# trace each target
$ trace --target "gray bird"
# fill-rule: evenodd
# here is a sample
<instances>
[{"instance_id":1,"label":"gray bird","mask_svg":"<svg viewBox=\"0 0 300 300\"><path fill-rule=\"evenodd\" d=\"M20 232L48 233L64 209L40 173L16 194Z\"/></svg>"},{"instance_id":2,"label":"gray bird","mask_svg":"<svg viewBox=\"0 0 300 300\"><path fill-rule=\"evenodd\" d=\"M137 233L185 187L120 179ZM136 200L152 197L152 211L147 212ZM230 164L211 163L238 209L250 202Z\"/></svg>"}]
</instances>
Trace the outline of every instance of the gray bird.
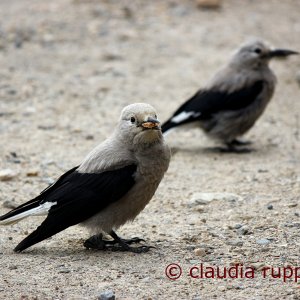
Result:
<instances>
[{"instance_id":1,"label":"gray bird","mask_svg":"<svg viewBox=\"0 0 300 300\"><path fill-rule=\"evenodd\" d=\"M65 173L52 185L35 198L0 217L0 224L5 225L17 222L26 217L34 215L48 215L39 227L16 246L15 251L19 252L69 227L79 223L87 227L96 234L83 243L86 248L118 250L138 253L146 252L152 247L144 245L139 247L133 247L129 244L142 242L142 239L134 238L129 240L121 239L115 232L120 226L133 219L143 210L154 194L168 167L170 159L170 150L164 141L154 108L148 104L138 103L127 106L123 109L120 120L113 134L90 153L81 164ZM110 235L114 240L103 239L103 234Z\"/></svg>"},{"instance_id":2,"label":"gray bird","mask_svg":"<svg viewBox=\"0 0 300 300\"><path fill-rule=\"evenodd\" d=\"M179 126L190 124L194 126L202 128L207 135L212 138L218 140L227 145L226 151L238 151L237 147L242 145L249 144L249 142L243 142L237 139L248 131L262 114L273 95L276 83L276 77L273 72L269 67L269 63L271 59L277 57L281 58L298 53L294 51L283 49L270 49L264 42L256 40L246 44L237 50L228 64L219 71L212 79L205 88L200 90L191 98L178 108L171 118L162 125L162 132L165 133L170 130Z\"/></svg>"}]
</instances>

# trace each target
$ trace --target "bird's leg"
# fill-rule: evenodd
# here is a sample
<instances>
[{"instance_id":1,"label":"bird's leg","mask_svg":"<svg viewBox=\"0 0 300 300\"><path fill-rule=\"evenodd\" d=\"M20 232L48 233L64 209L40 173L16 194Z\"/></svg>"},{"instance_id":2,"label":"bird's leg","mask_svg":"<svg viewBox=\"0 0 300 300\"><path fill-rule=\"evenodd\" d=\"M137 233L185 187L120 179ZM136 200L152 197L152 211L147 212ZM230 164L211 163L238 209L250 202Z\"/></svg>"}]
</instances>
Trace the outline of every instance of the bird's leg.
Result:
<instances>
[{"instance_id":1,"label":"bird's leg","mask_svg":"<svg viewBox=\"0 0 300 300\"><path fill-rule=\"evenodd\" d=\"M106 241L102 239L103 236L101 232L100 234L94 235L88 239L84 242L84 247L88 249L105 250L106 248Z\"/></svg>"},{"instance_id":2,"label":"bird's leg","mask_svg":"<svg viewBox=\"0 0 300 300\"><path fill-rule=\"evenodd\" d=\"M138 243L145 240L136 237L128 240L126 239L122 239L112 230L110 233L114 240L111 246L107 245L106 244L107 249L109 249L113 251L127 251L137 253L141 253L148 252L151 248L155 248L156 247L143 245L138 247L131 247L130 244L134 243Z\"/></svg>"}]
</instances>

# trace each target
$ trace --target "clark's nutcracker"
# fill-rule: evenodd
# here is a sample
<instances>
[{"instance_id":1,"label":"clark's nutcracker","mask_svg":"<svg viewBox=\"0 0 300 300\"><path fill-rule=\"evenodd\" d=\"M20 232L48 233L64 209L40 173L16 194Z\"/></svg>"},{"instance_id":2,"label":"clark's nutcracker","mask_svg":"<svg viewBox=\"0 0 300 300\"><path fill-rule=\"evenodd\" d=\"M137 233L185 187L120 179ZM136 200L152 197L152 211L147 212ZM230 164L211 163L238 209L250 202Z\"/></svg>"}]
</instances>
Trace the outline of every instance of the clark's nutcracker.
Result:
<instances>
[{"instance_id":1,"label":"clark's nutcracker","mask_svg":"<svg viewBox=\"0 0 300 300\"><path fill-rule=\"evenodd\" d=\"M151 247L147 246L131 247L130 243L137 243L144 240L137 238L127 240L119 238L114 231L126 222L134 219L146 206L154 194L168 167L170 159L170 150L164 141L154 108L148 104L138 103L127 106L123 109L120 120L113 134L90 153L81 164L65 173L52 185L35 198L0 217L0 224L6 225L17 222L26 217L33 215L48 215L38 228L17 245L14 251L19 252L69 227L79 223L88 227L96 234L87 240L84 244L85 248L106 249L128 251L139 253L148 251ZM113 240L102 239L103 233L111 236Z\"/></svg>"},{"instance_id":2,"label":"clark's nutcracker","mask_svg":"<svg viewBox=\"0 0 300 300\"><path fill-rule=\"evenodd\" d=\"M279 57L284 57L298 53L294 51L283 49L270 49L264 42L256 40L246 44L239 48L228 64L215 75L205 88L200 90L191 98L178 108L171 118L162 125L162 132L165 133L171 129L187 124L194 125L202 128L207 135L222 142L228 146L227 150L232 151L237 151L236 146L248 144L237 139L251 128L264 111L273 94L276 83L276 77L269 67L269 63L272 58Z\"/></svg>"}]
</instances>

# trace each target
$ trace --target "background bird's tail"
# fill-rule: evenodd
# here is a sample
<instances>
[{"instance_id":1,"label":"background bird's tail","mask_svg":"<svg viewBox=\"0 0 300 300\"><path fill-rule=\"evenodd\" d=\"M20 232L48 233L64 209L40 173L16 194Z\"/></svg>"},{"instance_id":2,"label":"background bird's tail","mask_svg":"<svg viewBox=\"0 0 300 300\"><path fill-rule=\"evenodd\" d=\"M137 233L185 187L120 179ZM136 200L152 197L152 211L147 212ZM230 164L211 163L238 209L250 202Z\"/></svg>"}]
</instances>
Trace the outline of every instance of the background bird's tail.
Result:
<instances>
[{"instance_id":1,"label":"background bird's tail","mask_svg":"<svg viewBox=\"0 0 300 300\"><path fill-rule=\"evenodd\" d=\"M177 126L173 126L176 124L172 123L169 119L168 121L164 123L161 127L162 132L165 136L167 132L168 132L175 127Z\"/></svg>"}]
</instances>

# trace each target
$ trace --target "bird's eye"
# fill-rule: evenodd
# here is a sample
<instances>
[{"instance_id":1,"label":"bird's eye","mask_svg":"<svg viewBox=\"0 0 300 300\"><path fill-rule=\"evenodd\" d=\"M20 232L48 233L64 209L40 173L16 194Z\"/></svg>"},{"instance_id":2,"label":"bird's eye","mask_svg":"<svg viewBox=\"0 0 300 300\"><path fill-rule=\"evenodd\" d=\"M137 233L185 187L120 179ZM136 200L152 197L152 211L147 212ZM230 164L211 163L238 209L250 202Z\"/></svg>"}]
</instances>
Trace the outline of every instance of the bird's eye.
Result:
<instances>
[{"instance_id":1,"label":"bird's eye","mask_svg":"<svg viewBox=\"0 0 300 300\"><path fill-rule=\"evenodd\" d=\"M263 51L259 48L255 48L257 49L254 49L254 52L258 54L259 54Z\"/></svg>"},{"instance_id":2,"label":"bird's eye","mask_svg":"<svg viewBox=\"0 0 300 300\"><path fill-rule=\"evenodd\" d=\"M130 118L131 123L135 123L136 119L133 117Z\"/></svg>"}]
</instances>

